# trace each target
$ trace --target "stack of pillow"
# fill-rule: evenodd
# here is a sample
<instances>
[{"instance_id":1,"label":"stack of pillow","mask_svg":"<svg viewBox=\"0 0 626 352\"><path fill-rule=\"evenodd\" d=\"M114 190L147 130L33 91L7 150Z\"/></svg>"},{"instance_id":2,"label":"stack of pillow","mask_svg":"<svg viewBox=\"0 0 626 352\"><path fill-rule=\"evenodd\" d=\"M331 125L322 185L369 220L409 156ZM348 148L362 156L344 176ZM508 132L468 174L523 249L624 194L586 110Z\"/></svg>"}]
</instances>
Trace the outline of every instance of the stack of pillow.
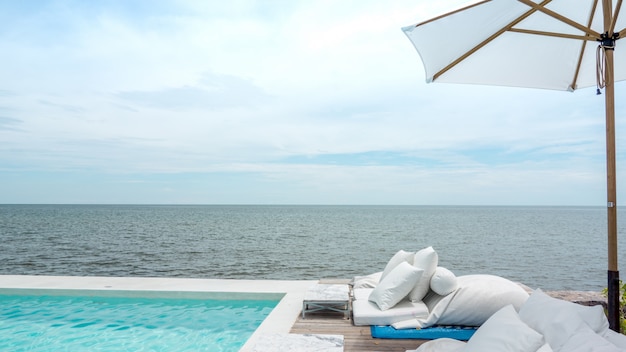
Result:
<instances>
[{"instance_id":1,"label":"stack of pillow","mask_svg":"<svg viewBox=\"0 0 626 352\"><path fill-rule=\"evenodd\" d=\"M431 290L440 296L445 296L455 291L458 285L456 276L446 268L438 267L438 255L432 246L413 253L400 250L390 259L380 276L379 281L369 296L369 301L373 302L383 311L390 309L406 298L412 302L421 302ZM354 284L359 287L359 282Z\"/></svg>"},{"instance_id":2,"label":"stack of pillow","mask_svg":"<svg viewBox=\"0 0 626 352\"><path fill-rule=\"evenodd\" d=\"M428 342L420 346L415 352L524 352L626 352L626 337L609 329L609 325L602 307L598 306L588 307L550 297L537 288L518 311L511 305L505 306L489 317L485 323L480 327L467 343L450 339L439 339Z\"/></svg>"},{"instance_id":3,"label":"stack of pillow","mask_svg":"<svg viewBox=\"0 0 626 352\"><path fill-rule=\"evenodd\" d=\"M438 266L438 255L431 246L416 252L399 251L391 258L382 272L354 278L353 285L354 290L353 315L355 325L390 325L397 329L427 328L436 325L480 326L499 309L511 304L517 311L528 298L528 292L518 284L502 277L491 275L470 275L456 276L448 269Z\"/></svg>"}]
</instances>

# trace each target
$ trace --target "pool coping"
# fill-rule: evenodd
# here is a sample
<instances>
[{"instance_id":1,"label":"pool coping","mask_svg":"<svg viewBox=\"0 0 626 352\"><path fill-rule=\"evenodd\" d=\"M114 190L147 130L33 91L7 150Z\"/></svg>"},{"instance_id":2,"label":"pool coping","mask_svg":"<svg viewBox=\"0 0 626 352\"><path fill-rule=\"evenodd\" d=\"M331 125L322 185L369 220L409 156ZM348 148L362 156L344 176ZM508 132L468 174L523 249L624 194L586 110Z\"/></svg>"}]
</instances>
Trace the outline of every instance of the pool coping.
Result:
<instances>
[{"instance_id":1,"label":"pool coping","mask_svg":"<svg viewBox=\"0 0 626 352\"><path fill-rule=\"evenodd\" d=\"M283 295L277 305L246 342L240 351L250 351L261 335L271 333L288 333L300 314L305 293L313 285L319 280L243 280L221 279L174 278L116 277L50 276L10 275L0 275L0 289L19 290L61 290L69 292L78 290L119 293L121 291L136 295L149 292L167 293L172 296L187 297L194 296L200 293L218 293L222 292L279 294Z\"/></svg>"}]
</instances>

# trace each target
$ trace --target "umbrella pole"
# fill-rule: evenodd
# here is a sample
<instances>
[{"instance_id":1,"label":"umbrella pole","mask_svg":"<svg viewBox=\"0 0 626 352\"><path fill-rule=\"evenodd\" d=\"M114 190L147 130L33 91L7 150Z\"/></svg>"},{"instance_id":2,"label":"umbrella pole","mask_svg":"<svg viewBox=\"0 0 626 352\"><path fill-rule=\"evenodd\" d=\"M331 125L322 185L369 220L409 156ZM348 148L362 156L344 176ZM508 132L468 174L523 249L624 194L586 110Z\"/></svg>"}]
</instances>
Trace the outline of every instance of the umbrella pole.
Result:
<instances>
[{"instance_id":1,"label":"umbrella pole","mask_svg":"<svg viewBox=\"0 0 626 352\"><path fill-rule=\"evenodd\" d=\"M621 325L620 290L617 251L617 213L616 190L616 163L615 140L615 107L614 84L614 58L615 38L613 24L614 17L612 0L602 0L604 27L605 31L601 41L602 50L604 58L605 103L606 115L606 147L607 169L607 203L608 239L607 243L608 251L607 305L609 325L610 329L620 333Z\"/></svg>"},{"instance_id":2,"label":"umbrella pole","mask_svg":"<svg viewBox=\"0 0 626 352\"><path fill-rule=\"evenodd\" d=\"M608 229L608 267L607 300L609 325L612 330L620 332L621 321L619 275L617 253L617 213L616 190L616 169L615 136L614 75L614 63L613 48L605 50L606 59L605 76L605 91L606 125L607 171L607 207Z\"/></svg>"}]
</instances>

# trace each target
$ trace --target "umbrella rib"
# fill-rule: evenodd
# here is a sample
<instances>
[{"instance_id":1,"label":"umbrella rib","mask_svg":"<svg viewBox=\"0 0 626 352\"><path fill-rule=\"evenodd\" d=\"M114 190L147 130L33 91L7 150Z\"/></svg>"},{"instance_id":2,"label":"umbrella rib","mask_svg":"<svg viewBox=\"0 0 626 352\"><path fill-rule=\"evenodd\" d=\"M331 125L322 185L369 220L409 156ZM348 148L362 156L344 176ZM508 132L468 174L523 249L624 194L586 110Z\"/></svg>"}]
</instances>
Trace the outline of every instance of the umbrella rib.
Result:
<instances>
[{"instance_id":1,"label":"umbrella rib","mask_svg":"<svg viewBox=\"0 0 626 352\"><path fill-rule=\"evenodd\" d=\"M448 65L433 75L432 81L434 81L443 74L467 58L502 34L510 30L511 28L537 11L536 9L531 9L526 12L508 24L468 51L466 52ZM542 6L550 2L552 0L545 0L541 3L541 7Z\"/></svg>"},{"instance_id":2,"label":"umbrella rib","mask_svg":"<svg viewBox=\"0 0 626 352\"><path fill-rule=\"evenodd\" d=\"M512 28L507 31L514 32L528 34L538 35L572 39L578 40L589 41L596 41L596 38L588 35L585 36L581 35L577 35L562 33L551 32L532 30L524 29Z\"/></svg>"},{"instance_id":3,"label":"umbrella rib","mask_svg":"<svg viewBox=\"0 0 626 352\"><path fill-rule=\"evenodd\" d=\"M576 68L574 74L570 88L571 90L575 90L577 85L577 81L579 77L580 71L582 64L583 57L586 49L587 42L586 40L581 42L581 48L577 62ZM598 0L595 0L594 2L588 18L587 27L590 28L592 24L595 12L598 4Z\"/></svg>"},{"instance_id":4,"label":"umbrella rib","mask_svg":"<svg viewBox=\"0 0 626 352\"><path fill-rule=\"evenodd\" d=\"M614 33L615 28L618 16L620 12L621 8L622 0L618 0L615 10L610 27L609 32L610 33Z\"/></svg>"},{"instance_id":5,"label":"umbrella rib","mask_svg":"<svg viewBox=\"0 0 626 352\"><path fill-rule=\"evenodd\" d=\"M600 33L598 33L589 28L582 25L564 16L554 12L546 8L545 7L545 3L537 4L529 0L517 0L520 2L532 8L558 20L567 24L584 32L585 33L598 39L602 38L601 37Z\"/></svg>"}]
</instances>

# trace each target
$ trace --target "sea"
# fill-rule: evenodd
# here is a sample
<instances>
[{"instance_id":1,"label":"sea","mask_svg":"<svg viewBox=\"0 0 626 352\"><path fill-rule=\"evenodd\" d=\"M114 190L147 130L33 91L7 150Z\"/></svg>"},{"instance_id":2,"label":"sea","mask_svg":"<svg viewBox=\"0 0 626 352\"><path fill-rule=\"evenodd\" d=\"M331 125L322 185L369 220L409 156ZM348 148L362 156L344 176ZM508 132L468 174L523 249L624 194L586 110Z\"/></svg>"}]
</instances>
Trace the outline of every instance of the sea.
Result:
<instances>
[{"instance_id":1,"label":"sea","mask_svg":"<svg viewBox=\"0 0 626 352\"><path fill-rule=\"evenodd\" d=\"M605 207L561 206L448 206L258 205L0 205L0 275L120 276L125 277L173 277L190 278L311 280L333 278L346 279L382 271L388 260L399 250L414 251L431 246L437 251L440 265L458 275L493 274L542 290L569 290L600 291L607 285L607 216ZM619 238L619 263L625 263L626 238ZM624 234L626 219L618 215L618 233Z\"/></svg>"}]
</instances>

